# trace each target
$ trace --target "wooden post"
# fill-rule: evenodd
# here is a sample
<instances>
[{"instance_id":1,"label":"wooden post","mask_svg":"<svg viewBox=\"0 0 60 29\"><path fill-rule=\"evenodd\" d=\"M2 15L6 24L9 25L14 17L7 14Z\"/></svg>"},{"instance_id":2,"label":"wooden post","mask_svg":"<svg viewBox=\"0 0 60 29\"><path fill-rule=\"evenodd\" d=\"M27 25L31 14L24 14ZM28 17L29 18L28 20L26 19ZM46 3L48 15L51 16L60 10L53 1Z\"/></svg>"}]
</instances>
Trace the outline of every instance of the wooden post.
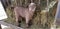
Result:
<instances>
[{"instance_id":1,"label":"wooden post","mask_svg":"<svg viewBox=\"0 0 60 29\"><path fill-rule=\"evenodd\" d=\"M14 29L23 29L23 28L10 24L3 21L0 21L0 24L3 24L3 25L12 27ZM1 28L1 25L0 26Z\"/></svg>"},{"instance_id":2,"label":"wooden post","mask_svg":"<svg viewBox=\"0 0 60 29\"><path fill-rule=\"evenodd\" d=\"M58 0L58 4L56 13L55 17L55 21L53 22L57 25L60 25L60 0Z\"/></svg>"},{"instance_id":3,"label":"wooden post","mask_svg":"<svg viewBox=\"0 0 60 29\"><path fill-rule=\"evenodd\" d=\"M0 25L0 29L3 29L1 27L1 23Z\"/></svg>"},{"instance_id":4,"label":"wooden post","mask_svg":"<svg viewBox=\"0 0 60 29\"><path fill-rule=\"evenodd\" d=\"M49 4L49 0L47 0L47 12L48 10L47 17L47 23L49 19L49 14L48 16L49 10L48 6Z\"/></svg>"}]
</instances>

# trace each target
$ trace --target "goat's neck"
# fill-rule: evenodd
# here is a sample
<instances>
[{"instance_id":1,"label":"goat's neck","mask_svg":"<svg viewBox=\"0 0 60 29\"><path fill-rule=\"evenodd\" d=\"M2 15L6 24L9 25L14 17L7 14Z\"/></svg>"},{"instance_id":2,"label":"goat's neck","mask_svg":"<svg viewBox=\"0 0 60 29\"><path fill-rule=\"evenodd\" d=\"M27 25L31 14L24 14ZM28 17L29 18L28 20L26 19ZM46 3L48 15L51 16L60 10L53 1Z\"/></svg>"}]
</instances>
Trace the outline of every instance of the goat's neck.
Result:
<instances>
[{"instance_id":1,"label":"goat's neck","mask_svg":"<svg viewBox=\"0 0 60 29\"><path fill-rule=\"evenodd\" d=\"M28 8L28 10L31 15L34 14L35 8Z\"/></svg>"}]
</instances>

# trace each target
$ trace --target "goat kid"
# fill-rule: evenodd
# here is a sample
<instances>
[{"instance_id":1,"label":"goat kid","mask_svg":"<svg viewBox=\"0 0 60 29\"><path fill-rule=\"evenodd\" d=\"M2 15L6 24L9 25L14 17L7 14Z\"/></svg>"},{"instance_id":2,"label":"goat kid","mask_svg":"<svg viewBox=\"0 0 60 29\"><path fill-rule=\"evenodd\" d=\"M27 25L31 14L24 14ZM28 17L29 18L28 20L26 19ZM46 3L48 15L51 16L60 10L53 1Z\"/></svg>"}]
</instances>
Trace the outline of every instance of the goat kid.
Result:
<instances>
[{"instance_id":1,"label":"goat kid","mask_svg":"<svg viewBox=\"0 0 60 29\"><path fill-rule=\"evenodd\" d=\"M20 7L16 6L14 9L16 20L17 25L19 26L20 25L18 21L20 21L22 20L17 18L21 17L25 18L26 22L26 27L29 27L29 25L28 25L30 20L31 20L36 8L36 4L34 3L30 3L28 7L29 8Z\"/></svg>"}]
</instances>

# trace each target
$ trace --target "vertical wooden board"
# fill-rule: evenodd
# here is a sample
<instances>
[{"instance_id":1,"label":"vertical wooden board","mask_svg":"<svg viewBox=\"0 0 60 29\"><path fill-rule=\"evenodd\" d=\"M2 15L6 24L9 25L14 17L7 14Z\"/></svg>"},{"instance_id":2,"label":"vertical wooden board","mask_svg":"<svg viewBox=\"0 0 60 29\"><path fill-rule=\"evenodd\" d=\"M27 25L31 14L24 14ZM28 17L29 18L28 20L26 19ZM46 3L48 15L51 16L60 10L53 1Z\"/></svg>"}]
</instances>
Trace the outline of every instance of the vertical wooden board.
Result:
<instances>
[{"instance_id":1,"label":"vertical wooden board","mask_svg":"<svg viewBox=\"0 0 60 29\"><path fill-rule=\"evenodd\" d=\"M0 0L0 20L7 18L6 12L5 12L1 2Z\"/></svg>"},{"instance_id":2,"label":"vertical wooden board","mask_svg":"<svg viewBox=\"0 0 60 29\"><path fill-rule=\"evenodd\" d=\"M60 25L60 0L58 0L58 3L56 15L55 17L57 26L58 25Z\"/></svg>"},{"instance_id":3,"label":"vertical wooden board","mask_svg":"<svg viewBox=\"0 0 60 29\"><path fill-rule=\"evenodd\" d=\"M0 29L3 29L1 27L1 23L0 25Z\"/></svg>"}]
</instances>

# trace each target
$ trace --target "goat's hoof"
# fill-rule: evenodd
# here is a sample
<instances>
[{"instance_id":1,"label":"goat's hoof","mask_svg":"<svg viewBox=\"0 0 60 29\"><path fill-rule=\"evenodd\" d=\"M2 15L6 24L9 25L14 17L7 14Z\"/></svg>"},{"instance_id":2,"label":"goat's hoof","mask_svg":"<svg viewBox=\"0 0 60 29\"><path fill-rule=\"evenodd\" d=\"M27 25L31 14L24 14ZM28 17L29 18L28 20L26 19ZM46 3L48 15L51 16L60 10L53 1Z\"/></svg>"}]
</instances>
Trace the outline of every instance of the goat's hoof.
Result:
<instances>
[{"instance_id":1,"label":"goat's hoof","mask_svg":"<svg viewBox=\"0 0 60 29\"><path fill-rule=\"evenodd\" d=\"M29 28L29 25L26 25L26 28Z\"/></svg>"},{"instance_id":2,"label":"goat's hoof","mask_svg":"<svg viewBox=\"0 0 60 29\"><path fill-rule=\"evenodd\" d=\"M17 25L15 26L21 27L21 25Z\"/></svg>"}]
</instances>

